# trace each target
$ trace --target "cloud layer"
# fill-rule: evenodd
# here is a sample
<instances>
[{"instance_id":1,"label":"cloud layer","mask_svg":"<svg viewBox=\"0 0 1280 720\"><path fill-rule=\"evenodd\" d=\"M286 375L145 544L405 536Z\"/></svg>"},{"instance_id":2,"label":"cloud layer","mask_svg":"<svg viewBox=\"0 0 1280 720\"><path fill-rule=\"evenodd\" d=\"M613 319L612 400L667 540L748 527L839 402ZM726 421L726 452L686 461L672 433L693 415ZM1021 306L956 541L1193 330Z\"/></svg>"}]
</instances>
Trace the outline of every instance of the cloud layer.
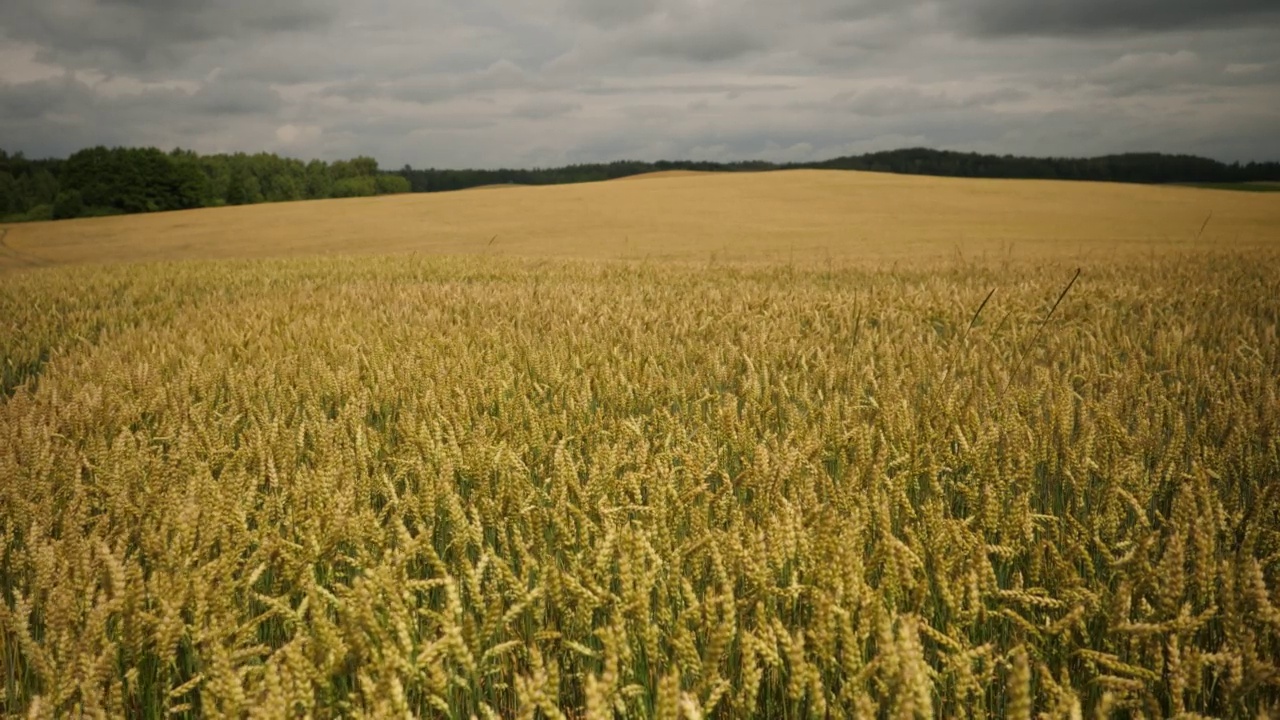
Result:
<instances>
[{"instance_id":1,"label":"cloud layer","mask_svg":"<svg viewBox=\"0 0 1280 720\"><path fill-rule=\"evenodd\" d=\"M63 155L92 143L184 146L206 152L266 150L329 159L370 153L387 166L481 167L546 165L627 158L662 158L806 160L913 144L1001 153L1071 155L1150 150L1203 154L1227 160L1280 159L1280 13L1272 0L955 0L797 0L784 4L755 0L373 0L364 3L306 0L10 0L0 18L0 146L34 155Z\"/></svg>"}]
</instances>

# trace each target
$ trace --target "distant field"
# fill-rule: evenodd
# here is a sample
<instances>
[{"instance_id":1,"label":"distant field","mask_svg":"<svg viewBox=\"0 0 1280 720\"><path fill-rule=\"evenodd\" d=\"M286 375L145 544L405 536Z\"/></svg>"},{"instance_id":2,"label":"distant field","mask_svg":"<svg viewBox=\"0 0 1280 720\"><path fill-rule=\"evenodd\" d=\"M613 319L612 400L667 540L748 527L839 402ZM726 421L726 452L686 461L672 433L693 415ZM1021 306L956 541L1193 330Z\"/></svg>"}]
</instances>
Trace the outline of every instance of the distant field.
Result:
<instances>
[{"instance_id":1,"label":"distant field","mask_svg":"<svg viewBox=\"0 0 1280 720\"><path fill-rule=\"evenodd\" d=\"M662 177L588 185L263 206L13 227L2 237L0 291L0 712L5 717L467 718L1043 718L1280 718L1280 196L1177 188L800 172Z\"/></svg>"},{"instance_id":2,"label":"distant field","mask_svg":"<svg viewBox=\"0 0 1280 720\"><path fill-rule=\"evenodd\" d=\"M1280 196L1171 187L1044 181L954 179L837 171L786 171L754 174L680 175L567 186L495 188L487 191L289 203L12 226L0 252L0 268L107 261L288 257L334 254L416 253L614 259L655 259L812 262L933 260L942 257L1116 257L1208 247L1237 250L1280 245ZM1214 216L1197 243L1196 236L1210 213Z\"/></svg>"}]
</instances>

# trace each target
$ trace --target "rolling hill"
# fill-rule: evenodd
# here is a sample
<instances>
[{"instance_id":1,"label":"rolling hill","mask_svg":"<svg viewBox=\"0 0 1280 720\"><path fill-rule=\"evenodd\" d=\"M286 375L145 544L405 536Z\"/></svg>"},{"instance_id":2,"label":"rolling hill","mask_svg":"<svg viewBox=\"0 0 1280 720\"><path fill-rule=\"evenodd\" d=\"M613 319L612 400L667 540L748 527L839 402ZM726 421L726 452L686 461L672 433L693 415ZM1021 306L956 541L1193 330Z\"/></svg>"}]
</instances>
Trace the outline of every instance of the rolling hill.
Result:
<instances>
[{"instance_id":1,"label":"rolling hill","mask_svg":"<svg viewBox=\"0 0 1280 720\"><path fill-rule=\"evenodd\" d=\"M962 179L841 171L801 170L766 173L663 175L636 182L607 182L561 186L496 188L484 193L442 193L258 205L8 226L0 253L0 269L99 262L286 257L337 254L405 253L637 259L816 262L927 259L954 255L1023 258L1128 255L1206 246L1239 250L1280 244L1280 196L1183 187L1049 181Z\"/></svg>"}]
</instances>

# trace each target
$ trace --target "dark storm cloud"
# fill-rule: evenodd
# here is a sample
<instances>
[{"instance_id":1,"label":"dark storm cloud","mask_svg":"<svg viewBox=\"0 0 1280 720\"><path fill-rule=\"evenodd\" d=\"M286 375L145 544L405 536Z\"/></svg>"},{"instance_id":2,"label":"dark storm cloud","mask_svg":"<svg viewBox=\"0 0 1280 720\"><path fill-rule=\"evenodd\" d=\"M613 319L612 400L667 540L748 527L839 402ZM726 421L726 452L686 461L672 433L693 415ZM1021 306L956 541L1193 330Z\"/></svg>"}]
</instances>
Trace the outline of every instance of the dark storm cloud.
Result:
<instances>
[{"instance_id":1,"label":"dark storm cloud","mask_svg":"<svg viewBox=\"0 0 1280 720\"><path fill-rule=\"evenodd\" d=\"M948 5L948 11L966 27L984 35L1086 35L1098 33L1135 32L1234 26L1262 17L1274 18L1280 14L1280 4L1273 0L1041 0L1034 2L1023 0L961 0Z\"/></svg>"}]
</instances>

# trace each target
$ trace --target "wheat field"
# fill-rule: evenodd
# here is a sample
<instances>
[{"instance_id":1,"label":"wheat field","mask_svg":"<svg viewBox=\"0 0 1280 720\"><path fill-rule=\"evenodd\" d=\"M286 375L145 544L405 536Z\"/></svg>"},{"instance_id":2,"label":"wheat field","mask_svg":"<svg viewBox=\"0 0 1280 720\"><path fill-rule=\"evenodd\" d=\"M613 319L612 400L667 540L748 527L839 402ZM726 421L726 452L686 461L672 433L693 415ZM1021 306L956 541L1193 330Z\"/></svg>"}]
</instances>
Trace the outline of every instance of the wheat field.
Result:
<instances>
[{"instance_id":1,"label":"wheat field","mask_svg":"<svg viewBox=\"0 0 1280 720\"><path fill-rule=\"evenodd\" d=\"M833 173L685 176L579 186L234 209L11 227L0 285L0 478L0 711L16 717L893 718L1274 717L1280 705L1280 203L1266 196L1171 188L922 179Z\"/></svg>"},{"instance_id":2,"label":"wheat field","mask_svg":"<svg viewBox=\"0 0 1280 720\"><path fill-rule=\"evenodd\" d=\"M1033 259L1044 256L1103 262L1214 247L1239 251L1280 246L1280 201L1275 194L1100 183L959 179L854 172L805 170L762 173L683 175L657 174L609 182L547 187L505 187L486 190L260 205L10 226L0 257L0 270L75 263L207 259L250 259L324 255L431 254L594 259L706 261L711 257L740 263L917 262L955 257Z\"/></svg>"}]
</instances>

